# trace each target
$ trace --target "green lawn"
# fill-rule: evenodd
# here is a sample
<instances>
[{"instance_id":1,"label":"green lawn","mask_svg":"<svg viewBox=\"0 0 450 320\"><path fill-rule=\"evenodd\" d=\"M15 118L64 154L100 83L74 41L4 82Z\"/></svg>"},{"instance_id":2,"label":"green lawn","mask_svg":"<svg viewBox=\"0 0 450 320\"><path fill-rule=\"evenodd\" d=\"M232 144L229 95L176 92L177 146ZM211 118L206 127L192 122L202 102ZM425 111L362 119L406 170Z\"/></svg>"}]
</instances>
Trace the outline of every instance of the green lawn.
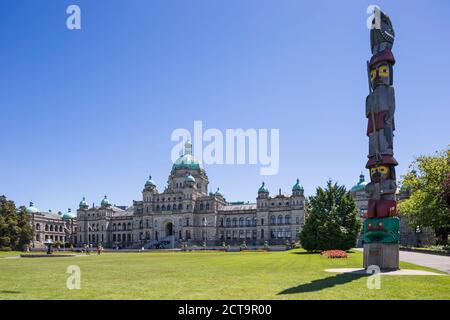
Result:
<instances>
[{"instance_id":1,"label":"green lawn","mask_svg":"<svg viewBox=\"0 0 450 320\"><path fill-rule=\"evenodd\" d=\"M38 258L4 259L5 255L0 255L0 300L9 299L450 299L450 276L382 276L381 290L366 289L367 277L327 273L323 269L347 267L362 267L362 254L358 252L351 253L348 259L328 259L318 254L308 254L301 250L293 250L285 252L213 253L105 253L100 256L94 255L69 258ZM67 290L66 285L67 276L66 271L68 265L78 265L81 269L81 290ZM400 267L411 269L432 270L403 262Z\"/></svg>"}]
</instances>

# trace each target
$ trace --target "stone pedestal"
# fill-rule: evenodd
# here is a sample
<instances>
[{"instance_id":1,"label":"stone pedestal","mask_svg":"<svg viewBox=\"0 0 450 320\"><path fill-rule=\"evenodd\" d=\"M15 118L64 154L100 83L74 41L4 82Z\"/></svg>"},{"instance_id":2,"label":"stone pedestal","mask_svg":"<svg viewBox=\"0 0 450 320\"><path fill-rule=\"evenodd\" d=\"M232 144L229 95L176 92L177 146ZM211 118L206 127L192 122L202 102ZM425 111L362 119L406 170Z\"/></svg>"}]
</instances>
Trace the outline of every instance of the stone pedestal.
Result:
<instances>
[{"instance_id":1,"label":"stone pedestal","mask_svg":"<svg viewBox=\"0 0 450 320\"><path fill-rule=\"evenodd\" d=\"M364 268L368 268L369 266L374 265L378 266L382 270L399 270L399 244L397 243L383 244L385 243L369 243L364 245Z\"/></svg>"}]
</instances>

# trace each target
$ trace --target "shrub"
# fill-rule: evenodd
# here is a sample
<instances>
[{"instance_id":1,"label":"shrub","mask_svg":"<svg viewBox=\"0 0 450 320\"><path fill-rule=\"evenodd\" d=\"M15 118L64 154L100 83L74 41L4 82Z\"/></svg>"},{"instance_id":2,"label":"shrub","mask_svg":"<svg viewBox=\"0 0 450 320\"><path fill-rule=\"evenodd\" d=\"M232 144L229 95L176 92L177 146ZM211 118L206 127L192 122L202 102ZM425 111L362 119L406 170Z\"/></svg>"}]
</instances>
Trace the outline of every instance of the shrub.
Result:
<instances>
[{"instance_id":1,"label":"shrub","mask_svg":"<svg viewBox=\"0 0 450 320\"><path fill-rule=\"evenodd\" d=\"M326 188L317 187L316 191L316 195L309 198L308 216L305 225L299 235L301 246L308 251L319 251L336 249L347 250L355 246L357 237L360 229L360 222L357 216L357 208L350 194L344 187L328 181Z\"/></svg>"},{"instance_id":2,"label":"shrub","mask_svg":"<svg viewBox=\"0 0 450 320\"><path fill-rule=\"evenodd\" d=\"M327 257L328 258L347 258L348 256L348 255L345 251L339 250L328 250L326 251L322 251L321 253L322 255Z\"/></svg>"},{"instance_id":3,"label":"shrub","mask_svg":"<svg viewBox=\"0 0 450 320\"><path fill-rule=\"evenodd\" d=\"M11 251L11 247L0 247L0 251Z\"/></svg>"}]
</instances>

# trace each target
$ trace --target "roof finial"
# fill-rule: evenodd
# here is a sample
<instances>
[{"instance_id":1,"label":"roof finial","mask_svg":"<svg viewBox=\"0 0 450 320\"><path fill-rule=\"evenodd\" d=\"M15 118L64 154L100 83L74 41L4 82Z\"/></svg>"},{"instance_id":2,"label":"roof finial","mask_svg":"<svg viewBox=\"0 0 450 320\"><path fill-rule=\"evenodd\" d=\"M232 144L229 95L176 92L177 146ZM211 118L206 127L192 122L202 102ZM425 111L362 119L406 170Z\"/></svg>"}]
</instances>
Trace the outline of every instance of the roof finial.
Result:
<instances>
[{"instance_id":1,"label":"roof finial","mask_svg":"<svg viewBox=\"0 0 450 320\"><path fill-rule=\"evenodd\" d=\"M193 155L192 154L192 144L189 139L188 139L185 144L184 146L185 148L185 154Z\"/></svg>"}]
</instances>

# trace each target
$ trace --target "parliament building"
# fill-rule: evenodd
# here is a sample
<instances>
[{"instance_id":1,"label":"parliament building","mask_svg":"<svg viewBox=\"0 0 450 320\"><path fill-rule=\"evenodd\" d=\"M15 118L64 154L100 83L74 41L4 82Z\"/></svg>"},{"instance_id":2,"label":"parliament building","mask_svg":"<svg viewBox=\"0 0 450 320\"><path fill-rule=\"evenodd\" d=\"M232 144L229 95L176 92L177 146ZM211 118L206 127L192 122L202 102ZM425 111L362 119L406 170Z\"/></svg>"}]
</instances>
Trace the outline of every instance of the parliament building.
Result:
<instances>
[{"instance_id":1,"label":"parliament building","mask_svg":"<svg viewBox=\"0 0 450 320\"><path fill-rule=\"evenodd\" d=\"M175 161L163 192L159 192L156 183L149 177L142 192L142 200L136 201L129 207L119 207L112 205L106 195L99 206L89 206L84 197L80 203L76 218L76 245L81 246L86 244L95 246L101 243L104 247L117 248L149 248L162 241L177 248L183 244L192 245L237 245L244 242L248 245L277 244L284 244L288 241L298 240L298 234L305 222L306 214L304 191L298 179L292 189L292 194L288 195L280 192L272 197L263 181L257 192L256 203L228 202L219 191L209 192L209 180L201 164L192 154L192 146L188 141L185 145L184 154Z\"/></svg>"}]
</instances>

